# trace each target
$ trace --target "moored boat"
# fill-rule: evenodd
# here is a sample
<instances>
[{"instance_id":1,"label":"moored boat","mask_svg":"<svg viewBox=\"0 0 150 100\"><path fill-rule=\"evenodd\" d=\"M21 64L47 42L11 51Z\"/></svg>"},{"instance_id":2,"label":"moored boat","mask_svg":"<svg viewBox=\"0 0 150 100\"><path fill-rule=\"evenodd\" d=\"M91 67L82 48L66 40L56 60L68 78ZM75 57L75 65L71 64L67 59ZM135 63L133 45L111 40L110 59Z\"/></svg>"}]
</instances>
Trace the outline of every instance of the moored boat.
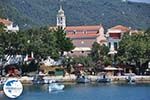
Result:
<instances>
[{"instance_id":1,"label":"moored boat","mask_svg":"<svg viewBox=\"0 0 150 100\"><path fill-rule=\"evenodd\" d=\"M136 82L134 76L128 76L126 79L126 80L128 83L132 84Z\"/></svg>"},{"instance_id":2,"label":"moored boat","mask_svg":"<svg viewBox=\"0 0 150 100\"><path fill-rule=\"evenodd\" d=\"M103 79L98 79L97 82L102 83L110 83L111 81L111 79L109 78L101 78Z\"/></svg>"},{"instance_id":3,"label":"moored boat","mask_svg":"<svg viewBox=\"0 0 150 100\"><path fill-rule=\"evenodd\" d=\"M84 76L79 76L76 78L76 82L79 83L89 83L90 81L90 79L88 77Z\"/></svg>"},{"instance_id":4,"label":"moored boat","mask_svg":"<svg viewBox=\"0 0 150 100\"><path fill-rule=\"evenodd\" d=\"M97 80L97 82L102 83L110 83L111 81L111 79L107 77L106 77L105 73L102 77L100 76Z\"/></svg>"},{"instance_id":5,"label":"moored boat","mask_svg":"<svg viewBox=\"0 0 150 100\"><path fill-rule=\"evenodd\" d=\"M50 83L49 86L49 92L55 91L59 91L64 89L65 86L62 84L54 83Z\"/></svg>"},{"instance_id":6,"label":"moored boat","mask_svg":"<svg viewBox=\"0 0 150 100\"><path fill-rule=\"evenodd\" d=\"M33 79L33 84L44 84L44 81L43 76L35 75Z\"/></svg>"}]
</instances>

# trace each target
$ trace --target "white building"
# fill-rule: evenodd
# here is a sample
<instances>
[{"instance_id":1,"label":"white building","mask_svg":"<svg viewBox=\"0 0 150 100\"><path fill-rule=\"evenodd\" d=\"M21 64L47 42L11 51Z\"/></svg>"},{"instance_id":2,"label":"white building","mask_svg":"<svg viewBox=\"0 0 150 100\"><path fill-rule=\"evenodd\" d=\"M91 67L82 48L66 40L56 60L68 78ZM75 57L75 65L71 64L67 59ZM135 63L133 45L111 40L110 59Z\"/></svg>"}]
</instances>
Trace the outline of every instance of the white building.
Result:
<instances>
[{"instance_id":1,"label":"white building","mask_svg":"<svg viewBox=\"0 0 150 100\"><path fill-rule=\"evenodd\" d=\"M110 48L110 50L117 50L117 49L119 46L119 42L120 42L122 37L124 33L130 32L130 28L120 25L116 25L118 26L115 26L109 29L108 30L106 34L108 38L108 44Z\"/></svg>"},{"instance_id":2,"label":"white building","mask_svg":"<svg viewBox=\"0 0 150 100\"><path fill-rule=\"evenodd\" d=\"M16 32L20 30L19 29L18 25L14 26L12 21L11 21L8 19L4 19L0 18L0 23L4 24L6 26L5 30L8 31Z\"/></svg>"},{"instance_id":3,"label":"white building","mask_svg":"<svg viewBox=\"0 0 150 100\"><path fill-rule=\"evenodd\" d=\"M64 29L66 26L66 18L64 13L64 9L63 11L62 7L61 5L57 15L57 27L62 27Z\"/></svg>"}]
</instances>

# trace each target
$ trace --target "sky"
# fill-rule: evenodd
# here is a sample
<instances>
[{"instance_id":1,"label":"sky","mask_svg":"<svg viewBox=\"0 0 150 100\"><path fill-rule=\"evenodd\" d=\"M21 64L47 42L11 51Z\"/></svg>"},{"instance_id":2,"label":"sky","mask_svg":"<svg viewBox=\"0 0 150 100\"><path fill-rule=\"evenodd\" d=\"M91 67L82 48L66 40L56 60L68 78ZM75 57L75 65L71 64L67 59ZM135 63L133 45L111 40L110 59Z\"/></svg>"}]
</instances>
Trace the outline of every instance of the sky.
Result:
<instances>
[{"instance_id":1,"label":"sky","mask_svg":"<svg viewBox=\"0 0 150 100\"><path fill-rule=\"evenodd\" d=\"M150 3L150 0L131 0L129 1L141 2Z\"/></svg>"}]
</instances>

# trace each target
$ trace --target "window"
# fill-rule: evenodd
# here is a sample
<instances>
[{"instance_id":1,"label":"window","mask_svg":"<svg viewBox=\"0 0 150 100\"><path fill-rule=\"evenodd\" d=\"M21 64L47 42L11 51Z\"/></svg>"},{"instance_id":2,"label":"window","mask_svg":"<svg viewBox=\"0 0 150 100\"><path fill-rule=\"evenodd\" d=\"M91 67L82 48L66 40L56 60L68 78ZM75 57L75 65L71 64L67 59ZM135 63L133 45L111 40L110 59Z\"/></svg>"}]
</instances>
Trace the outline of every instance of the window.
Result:
<instances>
[{"instance_id":1,"label":"window","mask_svg":"<svg viewBox=\"0 0 150 100\"><path fill-rule=\"evenodd\" d=\"M87 34L87 31L83 31L84 34Z\"/></svg>"},{"instance_id":2,"label":"window","mask_svg":"<svg viewBox=\"0 0 150 100\"><path fill-rule=\"evenodd\" d=\"M60 17L59 19L58 17L58 22L61 23L62 23L62 17Z\"/></svg>"},{"instance_id":3,"label":"window","mask_svg":"<svg viewBox=\"0 0 150 100\"><path fill-rule=\"evenodd\" d=\"M81 51L81 53L84 53L84 51Z\"/></svg>"},{"instance_id":4,"label":"window","mask_svg":"<svg viewBox=\"0 0 150 100\"><path fill-rule=\"evenodd\" d=\"M118 47L118 46L117 42L114 42L114 47L116 51Z\"/></svg>"},{"instance_id":5,"label":"window","mask_svg":"<svg viewBox=\"0 0 150 100\"><path fill-rule=\"evenodd\" d=\"M84 41L81 41L81 44L84 44Z\"/></svg>"},{"instance_id":6,"label":"window","mask_svg":"<svg viewBox=\"0 0 150 100\"><path fill-rule=\"evenodd\" d=\"M76 34L76 30L75 31L74 29L73 34Z\"/></svg>"},{"instance_id":7,"label":"window","mask_svg":"<svg viewBox=\"0 0 150 100\"><path fill-rule=\"evenodd\" d=\"M109 49L111 47L111 43L109 41L108 47L109 45Z\"/></svg>"}]
</instances>

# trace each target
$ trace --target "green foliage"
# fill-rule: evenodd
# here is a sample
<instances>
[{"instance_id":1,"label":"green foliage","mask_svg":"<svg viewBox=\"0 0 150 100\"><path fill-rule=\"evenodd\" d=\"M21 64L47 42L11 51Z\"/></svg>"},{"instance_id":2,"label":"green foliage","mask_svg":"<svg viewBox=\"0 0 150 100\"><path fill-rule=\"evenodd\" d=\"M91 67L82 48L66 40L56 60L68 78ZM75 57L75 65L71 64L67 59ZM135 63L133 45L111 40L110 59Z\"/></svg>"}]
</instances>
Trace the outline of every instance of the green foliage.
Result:
<instances>
[{"instance_id":1,"label":"green foliage","mask_svg":"<svg viewBox=\"0 0 150 100\"><path fill-rule=\"evenodd\" d=\"M7 28L2 24L4 23L0 23L0 33L5 32L5 28Z\"/></svg>"},{"instance_id":2,"label":"green foliage","mask_svg":"<svg viewBox=\"0 0 150 100\"><path fill-rule=\"evenodd\" d=\"M47 56L51 56L51 58L57 59L59 56L59 52L56 45L57 45L56 42L57 39L56 38L53 32L49 31L50 30L46 27L43 27L39 29L30 29L26 31L25 32L27 40L26 41L26 49L28 53L34 52L32 53L34 53L36 58L46 58Z\"/></svg>"},{"instance_id":3,"label":"green foliage","mask_svg":"<svg viewBox=\"0 0 150 100\"><path fill-rule=\"evenodd\" d=\"M0 26L0 31L1 29L0 36L0 57L2 57L5 55L14 55L19 54L24 55L33 53L36 60L39 61L39 60L47 58L49 56L54 59L56 60L61 56L60 53L61 51L62 55L64 51L69 51L73 49L74 47L70 39L66 37L66 33L62 29L58 29L54 31L51 31L47 28L49 27L42 27L38 29L30 29L23 31L15 32L17 33L11 32L6 32L2 30L4 26ZM22 68L24 72L33 71L35 71L38 67L38 63L32 62L32 64L30 65L24 65L24 63ZM33 67L30 67L31 66Z\"/></svg>"},{"instance_id":4,"label":"green foliage","mask_svg":"<svg viewBox=\"0 0 150 100\"><path fill-rule=\"evenodd\" d=\"M30 18L26 15L20 12L19 9L20 9L23 7L19 8L15 7L13 3L15 3L15 0L10 0L12 1L8 0L0 0L0 17L3 18L8 18L16 24L19 24L17 25L21 26L22 29L31 27L31 25L34 26L38 26L36 25L35 24L32 20L31 18ZM16 3L17 5L19 4L17 3Z\"/></svg>"},{"instance_id":5,"label":"green foliage","mask_svg":"<svg viewBox=\"0 0 150 100\"><path fill-rule=\"evenodd\" d=\"M122 2L122 0L64 0L61 2L65 11L65 13L67 17L67 25L82 25L97 24L101 23L106 27L110 27L118 24L122 24L128 26L136 28L145 28L149 27L150 19L149 21L150 12L149 14L150 8L150 4L139 3L127 2ZM26 27L36 26L51 25L56 25L56 18L57 12L59 8L60 2L60 0L9 0L0 0L0 16L3 17L8 18L12 20L16 23L20 25L23 29Z\"/></svg>"},{"instance_id":6,"label":"green foliage","mask_svg":"<svg viewBox=\"0 0 150 100\"><path fill-rule=\"evenodd\" d=\"M5 31L4 29L5 27L1 22L0 25L0 38L2 38L1 37ZM0 59L1 57L4 52L4 50L2 46L3 46L2 41L1 39L0 40Z\"/></svg>"},{"instance_id":7,"label":"green foliage","mask_svg":"<svg viewBox=\"0 0 150 100\"><path fill-rule=\"evenodd\" d=\"M140 64L144 63L150 59L150 43L149 45L150 41L150 32L148 29L144 34L140 34L129 36L130 35L125 35L121 41L119 47L117 57L118 55L117 60L118 58L119 62L127 62L125 63L129 62L132 63L130 62L135 62L136 64L138 63L142 63ZM138 67L141 65L137 65Z\"/></svg>"},{"instance_id":8,"label":"green foliage","mask_svg":"<svg viewBox=\"0 0 150 100\"><path fill-rule=\"evenodd\" d=\"M53 33L56 38L56 46L59 51L60 51L61 55L62 56L65 51L67 52L73 50L74 48L72 41L71 42L70 38L68 38L67 39L66 34L63 29L59 28L55 30L54 33Z\"/></svg>"},{"instance_id":9,"label":"green foliage","mask_svg":"<svg viewBox=\"0 0 150 100\"><path fill-rule=\"evenodd\" d=\"M98 44L97 42L94 42L92 46L91 54L90 55L92 59L94 62L98 62L100 60L101 61L105 61L103 60L107 59L108 54L109 50L109 48L107 46Z\"/></svg>"},{"instance_id":10,"label":"green foliage","mask_svg":"<svg viewBox=\"0 0 150 100\"><path fill-rule=\"evenodd\" d=\"M62 29L58 29L54 31L50 31L47 27L42 27L38 29L31 29L23 31L20 31L16 33L10 32L0 32L0 53L4 55L5 54L11 55L20 54L24 55L28 54L32 54L30 53L33 52L36 59L45 58L49 56L54 59L58 59L61 55L60 56L60 52L62 53L65 51L69 51L73 49L74 47L70 39L66 37L66 33Z\"/></svg>"},{"instance_id":11,"label":"green foliage","mask_svg":"<svg viewBox=\"0 0 150 100\"><path fill-rule=\"evenodd\" d=\"M94 64L91 57L89 56L78 56L80 57L75 57L71 60L74 60L72 62L74 65L81 64L85 67L94 67Z\"/></svg>"},{"instance_id":12,"label":"green foliage","mask_svg":"<svg viewBox=\"0 0 150 100\"><path fill-rule=\"evenodd\" d=\"M17 34L18 33L8 32L1 32L0 35L0 40L1 46L0 47L4 52L3 51L4 54L13 55L19 53L20 53L19 46L19 38Z\"/></svg>"}]
</instances>

